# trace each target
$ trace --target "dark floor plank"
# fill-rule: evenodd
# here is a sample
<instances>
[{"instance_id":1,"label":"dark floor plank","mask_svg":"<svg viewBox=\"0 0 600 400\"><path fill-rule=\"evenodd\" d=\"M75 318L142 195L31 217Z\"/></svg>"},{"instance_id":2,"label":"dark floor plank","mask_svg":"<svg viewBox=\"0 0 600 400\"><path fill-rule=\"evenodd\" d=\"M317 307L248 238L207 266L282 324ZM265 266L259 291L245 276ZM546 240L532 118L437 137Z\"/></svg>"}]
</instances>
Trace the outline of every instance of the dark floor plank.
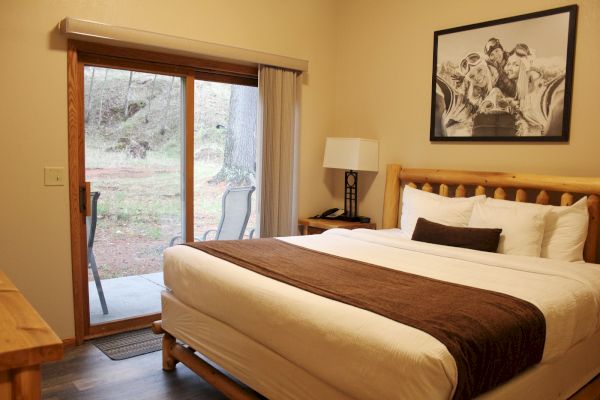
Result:
<instances>
[{"instance_id":1,"label":"dark floor plank","mask_svg":"<svg viewBox=\"0 0 600 400\"><path fill-rule=\"evenodd\" d=\"M115 399L140 400L227 400L224 396L180 363L173 372L162 372L162 352L156 352L120 361L112 361L94 346L86 343L84 345L67 349L63 360L42 365L42 399L47 400L111 400ZM600 400L600 374L595 379L569 400Z\"/></svg>"},{"instance_id":2,"label":"dark floor plank","mask_svg":"<svg viewBox=\"0 0 600 400\"><path fill-rule=\"evenodd\" d=\"M226 398L183 365L179 363L173 372L162 372L161 352L156 352L120 361L113 361L91 344L85 344L66 350L64 360L42 365L42 397L46 400L80 399L91 400L118 399L162 400L169 399L185 400L189 399L222 400Z\"/></svg>"}]
</instances>

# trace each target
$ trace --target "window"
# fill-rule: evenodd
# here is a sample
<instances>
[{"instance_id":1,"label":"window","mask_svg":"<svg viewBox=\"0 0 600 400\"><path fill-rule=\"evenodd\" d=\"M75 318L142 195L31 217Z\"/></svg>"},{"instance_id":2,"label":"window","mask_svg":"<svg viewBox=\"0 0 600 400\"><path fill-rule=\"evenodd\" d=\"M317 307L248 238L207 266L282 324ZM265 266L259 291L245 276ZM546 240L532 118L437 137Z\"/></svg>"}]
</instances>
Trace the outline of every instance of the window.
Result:
<instances>
[{"instance_id":1,"label":"window","mask_svg":"<svg viewBox=\"0 0 600 400\"><path fill-rule=\"evenodd\" d=\"M160 311L159 294L162 283L162 251L172 244L202 238L205 234L214 235L222 216L221 201L227 188L256 186L256 136L257 68L219 63L89 43L69 42L69 95L70 123L69 135L71 214L76 226L72 225L72 242L75 273L76 333L78 340L127 326L128 321L133 326L157 319ZM252 215L243 235L248 239L256 225L256 190L252 196ZM87 197L95 207L95 214L81 219ZM95 222L92 246L88 250L88 228L93 217ZM88 182L97 196L81 192ZM146 301L144 296L153 290L152 301Z\"/></svg>"}]
</instances>

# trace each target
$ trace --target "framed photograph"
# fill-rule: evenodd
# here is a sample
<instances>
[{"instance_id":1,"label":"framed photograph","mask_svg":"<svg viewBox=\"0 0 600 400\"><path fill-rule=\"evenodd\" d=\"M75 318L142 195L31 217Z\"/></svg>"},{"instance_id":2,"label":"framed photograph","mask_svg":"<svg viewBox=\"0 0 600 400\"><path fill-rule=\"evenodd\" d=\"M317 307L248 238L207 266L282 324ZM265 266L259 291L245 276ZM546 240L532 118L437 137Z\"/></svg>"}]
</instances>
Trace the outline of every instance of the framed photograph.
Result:
<instances>
[{"instance_id":1,"label":"framed photograph","mask_svg":"<svg viewBox=\"0 0 600 400\"><path fill-rule=\"evenodd\" d=\"M569 135L577 5L564 7L434 32L434 43L430 136L430 141L568 141Z\"/></svg>"}]
</instances>

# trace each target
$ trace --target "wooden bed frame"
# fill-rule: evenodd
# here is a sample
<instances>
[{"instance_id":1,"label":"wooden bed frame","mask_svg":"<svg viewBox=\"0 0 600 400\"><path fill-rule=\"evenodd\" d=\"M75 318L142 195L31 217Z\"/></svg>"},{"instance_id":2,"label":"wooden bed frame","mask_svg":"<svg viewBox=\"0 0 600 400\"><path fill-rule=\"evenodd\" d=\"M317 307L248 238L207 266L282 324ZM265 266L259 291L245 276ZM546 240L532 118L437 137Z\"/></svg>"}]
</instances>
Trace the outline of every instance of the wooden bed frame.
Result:
<instances>
[{"instance_id":1,"label":"wooden bed frame","mask_svg":"<svg viewBox=\"0 0 600 400\"><path fill-rule=\"evenodd\" d=\"M514 201L521 202L527 202L529 197L528 192L537 191L533 202L544 205L553 203L551 199L556 199L556 205L567 206L573 204L575 195L588 195L588 205L589 219L588 232L584 252L584 261L596 263L600 214L600 178L584 177L572 177L496 172L465 171L430 169L402 169L400 165L390 164L387 169L383 214L383 228L397 228L399 223L401 190L403 184L429 192L434 192L435 186L440 195L449 196L451 188L454 188L454 197L462 197L492 193L494 198L509 200L507 193L514 191Z\"/></svg>"},{"instance_id":2,"label":"wooden bed frame","mask_svg":"<svg viewBox=\"0 0 600 400\"><path fill-rule=\"evenodd\" d=\"M441 170L431 169L402 169L400 165L390 164L387 168L383 215L383 228L396 228L399 224L401 189L404 184L430 192L434 192L434 187L441 196L449 196L452 187L455 197L493 193L493 197L499 199L507 199L507 193L514 193L514 201L527 202L528 191L538 191L535 197L535 203L542 204L556 203L565 206L573 204L575 195L588 195L589 220L588 233L584 251L584 259L588 262L595 262L600 218L600 179L585 177L569 177L489 172ZM163 335L163 370L171 372L180 361L230 399L238 400L259 400L263 398L247 388L240 385L196 355L193 348L177 342L176 338L164 330L160 321L155 321L152 326L154 333ZM568 400L600 400L600 374L593 379ZM559 199L553 203L551 199Z\"/></svg>"}]
</instances>

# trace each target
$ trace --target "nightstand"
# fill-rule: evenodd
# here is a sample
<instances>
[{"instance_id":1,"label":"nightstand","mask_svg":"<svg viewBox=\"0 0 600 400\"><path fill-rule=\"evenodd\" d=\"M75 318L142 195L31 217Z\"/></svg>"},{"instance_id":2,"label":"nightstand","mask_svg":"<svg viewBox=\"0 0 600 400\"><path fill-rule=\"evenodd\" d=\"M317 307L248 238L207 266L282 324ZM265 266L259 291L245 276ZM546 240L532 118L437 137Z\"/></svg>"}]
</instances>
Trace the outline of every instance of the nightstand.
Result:
<instances>
[{"instance_id":1,"label":"nightstand","mask_svg":"<svg viewBox=\"0 0 600 400\"><path fill-rule=\"evenodd\" d=\"M337 228L354 229L360 228L369 229L376 229L376 223L368 223L354 222L331 219L320 219L300 218L298 222L301 235L306 235L319 234L329 229Z\"/></svg>"}]
</instances>

